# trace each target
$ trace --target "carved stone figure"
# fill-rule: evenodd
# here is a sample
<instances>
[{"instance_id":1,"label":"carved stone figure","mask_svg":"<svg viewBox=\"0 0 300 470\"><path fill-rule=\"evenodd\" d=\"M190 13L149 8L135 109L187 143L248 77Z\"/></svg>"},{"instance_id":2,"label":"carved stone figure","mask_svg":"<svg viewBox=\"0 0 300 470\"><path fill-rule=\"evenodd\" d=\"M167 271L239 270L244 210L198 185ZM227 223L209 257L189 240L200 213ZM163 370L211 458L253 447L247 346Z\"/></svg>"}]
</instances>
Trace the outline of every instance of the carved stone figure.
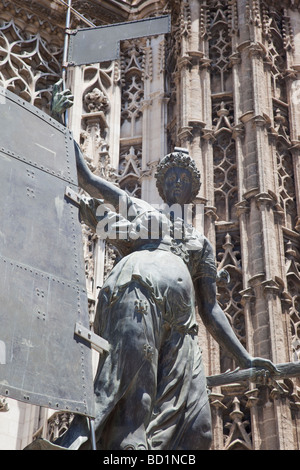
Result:
<instances>
[{"instance_id":1,"label":"carved stone figure","mask_svg":"<svg viewBox=\"0 0 300 470\"><path fill-rule=\"evenodd\" d=\"M110 352L100 358L94 385L96 409L95 429L98 449L112 450L121 449L186 450L209 449L211 442L211 420L206 383L198 341L195 308L197 303L200 316L208 329L221 346L227 349L241 367L245 368L257 366L274 372L276 367L266 359L251 357L238 340L216 300L216 269L213 251L209 241L181 218L173 215L178 207L183 208L193 200L200 187L199 173L192 159L182 151L176 151L166 156L159 164L156 175L158 188L170 211L162 212L142 200L132 197L115 185L94 175L88 168L79 149L76 144L77 167L80 186L92 196L81 203L81 214L85 223L95 230L100 230L112 244L116 245L123 258L114 267L100 291L95 322L95 332L107 340L111 346ZM69 448L90 449L88 425L85 418L76 416L69 431L56 441L58 445Z\"/></svg>"}]
</instances>

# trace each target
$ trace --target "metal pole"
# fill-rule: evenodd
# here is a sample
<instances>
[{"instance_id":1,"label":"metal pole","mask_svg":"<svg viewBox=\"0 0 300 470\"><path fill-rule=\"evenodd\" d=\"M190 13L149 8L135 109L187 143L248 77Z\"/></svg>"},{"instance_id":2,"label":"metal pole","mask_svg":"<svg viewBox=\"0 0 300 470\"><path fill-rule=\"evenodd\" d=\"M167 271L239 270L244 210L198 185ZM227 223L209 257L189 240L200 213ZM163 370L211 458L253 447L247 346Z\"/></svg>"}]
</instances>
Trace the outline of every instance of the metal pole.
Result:
<instances>
[{"instance_id":1,"label":"metal pole","mask_svg":"<svg viewBox=\"0 0 300 470\"><path fill-rule=\"evenodd\" d=\"M89 418L90 424L91 441L92 445L92 450L97 450L96 447L96 442L95 429L94 420L93 418Z\"/></svg>"},{"instance_id":2,"label":"metal pole","mask_svg":"<svg viewBox=\"0 0 300 470\"><path fill-rule=\"evenodd\" d=\"M74 14L76 16L81 20L87 24L88 26L95 27L95 25L90 21L82 15L76 10L74 8L70 7L70 9ZM67 7L69 5L63 0L55 0L57 1L61 4Z\"/></svg>"},{"instance_id":3,"label":"metal pole","mask_svg":"<svg viewBox=\"0 0 300 470\"><path fill-rule=\"evenodd\" d=\"M72 0L68 0L68 7L66 16L65 33L64 45L63 56L62 77L63 81L63 90L67 89L66 88L66 79L68 62L67 61L68 57L69 35L70 24L71 16L71 11L75 12L72 6ZM96 450L96 440L94 420L93 418L89 418L90 426L91 441L92 445L92 450ZM65 126L68 127L68 112L66 109L65 114ZM59 0L62 4L66 5L65 1ZM90 26L94 26L92 23Z\"/></svg>"},{"instance_id":4,"label":"metal pole","mask_svg":"<svg viewBox=\"0 0 300 470\"><path fill-rule=\"evenodd\" d=\"M72 6L72 0L68 0L68 8L66 16L65 33L64 45L63 56L62 72L63 86L63 90L67 89L66 88L66 84L67 64L68 49L69 43L69 35L68 31L70 27L71 12ZM66 110L64 115L65 121L65 125L67 128L68 124L68 111Z\"/></svg>"}]
</instances>

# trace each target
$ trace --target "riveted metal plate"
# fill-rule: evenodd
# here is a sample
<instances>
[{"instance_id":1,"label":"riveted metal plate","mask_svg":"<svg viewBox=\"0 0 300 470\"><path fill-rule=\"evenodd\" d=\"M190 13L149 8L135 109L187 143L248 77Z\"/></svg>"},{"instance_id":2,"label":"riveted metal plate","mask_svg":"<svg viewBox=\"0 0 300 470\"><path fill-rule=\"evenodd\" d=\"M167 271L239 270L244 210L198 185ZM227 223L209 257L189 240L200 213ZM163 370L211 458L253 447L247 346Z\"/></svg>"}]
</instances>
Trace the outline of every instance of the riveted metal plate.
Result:
<instances>
[{"instance_id":1,"label":"riveted metal plate","mask_svg":"<svg viewBox=\"0 0 300 470\"><path fill-rule=\"evenodd\" d=\"M68 58L70 65L79 65L109 61L119 58L120 41L123 40L156 35L165 34L170 31L170 15L163 15L163 16L134 21L108 25L92 28L84 28L76 30L71 34L69 43Z\"/></svg>"},{"instance_id":2,"label":"riveted metal plate","mask_svg":"<svg viewBox=\"0 0 300 470\"><path fill-rule=\"evenodd\" d=\"M37 405L93 416L93 385L91 345L73 332L78 322L88 329L89 322L82 243L82 236L77 206L64 196L67 185L77 191L76 167L73 141L70 132L46 116L41 116L37 110L10 93L1 89L0 110L0 196L1 200L0 253L0 395Z\"/></svg>"},{"instance_id":3,"label":"riveted metal plate","mask_svg":"<svg viewBox=\"0 0 300 470\"><path fill-rule=\"evenodd\" d=\"M70 160L74 152L72 133L66 128L37 108L31 105L16 95L0 87L0 150L30 165L38 168L54 176L62 178L71 183L77 184L76 166Z\"/></svg>"}]
</instances>

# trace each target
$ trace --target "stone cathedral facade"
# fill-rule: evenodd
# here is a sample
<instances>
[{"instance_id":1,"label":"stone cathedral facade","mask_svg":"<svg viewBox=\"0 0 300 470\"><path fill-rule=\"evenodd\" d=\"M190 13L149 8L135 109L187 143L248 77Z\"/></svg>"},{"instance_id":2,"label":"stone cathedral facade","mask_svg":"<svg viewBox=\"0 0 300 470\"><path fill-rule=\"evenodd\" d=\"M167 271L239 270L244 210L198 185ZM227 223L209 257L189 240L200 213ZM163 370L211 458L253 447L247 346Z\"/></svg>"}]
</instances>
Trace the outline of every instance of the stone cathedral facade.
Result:
<instances>
[{"instance_id":1,"label":"stone cathedral facade","mask_svg":"<svg viewBox=\"0 0 300 470\"><path fill-rule=\"evenodd\" d=\"M239 339L252 355L269 358L275 363L298 361L300 357L300 6L299 0L72 0L71 29L87 27L81 15L97 26L170 14L171 34L122 41L120 59L77 67L63 63L66 8L61 0L0 0L0 85L19 95L25 100L49 113L52 87L60 78L65 66L67 85L74 95L74 105L69 112L68 123L92 171L116 183L131 194L153 203L160 202L154 179L155 168L160 159L177 146L187 148L201 172L202 186L195 203L194 225L205 233L215 248L218 269L226 268L230 275L230 283L218 286L218 299ZM247 382L214 388L210 392L214 439L213 450L291 450L300 448L300 379L286 379L279 382L269 381ZM21 449L39 435L53 440L67 428L72 416L0 397L0 449ZM91 328L98 291L119 254L83 226L83 242ZM199 333L207 376L235 368L235 364L219 347L200 324Z\"/></svg>"}]
</instances>

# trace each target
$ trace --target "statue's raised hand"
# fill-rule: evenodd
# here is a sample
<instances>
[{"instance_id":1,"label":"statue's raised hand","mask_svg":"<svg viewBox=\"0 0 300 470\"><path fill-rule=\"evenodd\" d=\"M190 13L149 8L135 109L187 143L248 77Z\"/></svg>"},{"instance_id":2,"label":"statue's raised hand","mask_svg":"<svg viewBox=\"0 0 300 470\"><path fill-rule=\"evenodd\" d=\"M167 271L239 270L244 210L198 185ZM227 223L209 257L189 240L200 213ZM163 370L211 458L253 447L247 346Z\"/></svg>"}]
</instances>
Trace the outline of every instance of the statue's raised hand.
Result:
<instances>
[{"instance_id":1,"label":"statue's raised hand","mask_svg":"<svg viewBox=\"0 0 300 470\"><path fill-rule=\"evenodd\" d=\"M63 122L62 116L65 111L73 105L74 101L74 97L69 89L63 90L63 80L61 79L56 83L54 84L52 93L51 108L51 113L53 117L61 123Z\"/></svg>"}]
</instances>

